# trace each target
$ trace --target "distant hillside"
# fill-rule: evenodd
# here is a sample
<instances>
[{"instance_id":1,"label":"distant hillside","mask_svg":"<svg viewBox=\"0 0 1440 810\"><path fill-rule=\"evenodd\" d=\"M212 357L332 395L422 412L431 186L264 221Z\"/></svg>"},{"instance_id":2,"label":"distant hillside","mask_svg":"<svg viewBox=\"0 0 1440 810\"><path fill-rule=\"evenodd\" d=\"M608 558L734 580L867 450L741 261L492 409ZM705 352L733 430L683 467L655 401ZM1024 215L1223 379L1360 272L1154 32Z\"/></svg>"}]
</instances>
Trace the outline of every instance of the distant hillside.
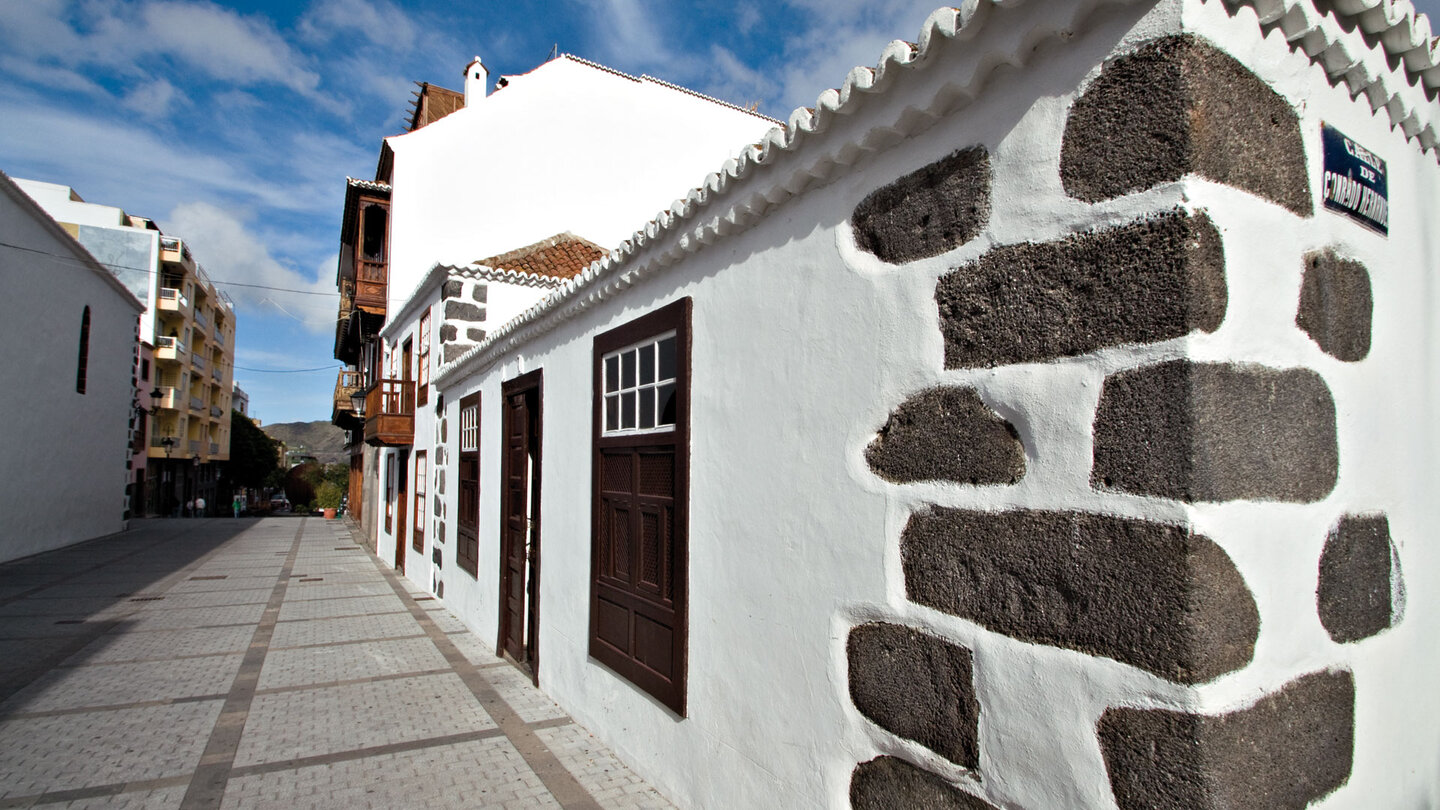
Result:
<instances>
[{"instance_id":1,"label":"distant hillside","mask_svg":"<svg viewBox=\"0 0 1440 810\"><path fill-rule=\"evenodd\" d=\"M260 426L262 430L272 438L285 442L292 452L302 447L322 463L348 462L349 455L345 450L346 432L327 421L280 423Z\"/></svg>"}]
</instances>

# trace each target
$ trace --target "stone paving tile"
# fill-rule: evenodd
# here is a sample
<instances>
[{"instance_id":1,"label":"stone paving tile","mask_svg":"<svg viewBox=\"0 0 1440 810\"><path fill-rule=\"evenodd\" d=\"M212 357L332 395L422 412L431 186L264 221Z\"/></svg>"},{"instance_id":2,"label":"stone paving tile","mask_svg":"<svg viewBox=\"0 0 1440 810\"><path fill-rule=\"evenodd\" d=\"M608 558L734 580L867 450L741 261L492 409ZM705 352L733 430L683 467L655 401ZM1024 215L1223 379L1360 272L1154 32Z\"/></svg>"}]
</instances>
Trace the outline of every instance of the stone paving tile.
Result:
<instances>
[{"instance_id":1,"label":"stone paving tile","mask_svg":"<svg viewBox=\"0 0 1440 810\"><path fill-rule=\"evenodd\" d=\"M152 790L134 791L86 799L55 803L49 802L39 802L32 806L52 810L167 810L180 807L186 790L185 785Z\"/></svg>"},{"instance_id":2,"label":"stone paving tile","mask_svg":"<svg viewBox=\"0 0 1440 810\"><path fill-rule=\"evenodd\" d=\"M221 694L228 692L241 663L240 653L179 660L97 665L53 670L0 705L8 712L32 712L83 707L111 706L179 698Z\"/></svg>"},{"instance_id":3,"label":"stone paving tile","mask_svg":"<svg viewBox=\"0 0 1440 810\"><path fill-rule=\"evenodd\" d=\"M608 810L639 808L646 810L674 810L674 806L622 763L606 748L581 726L572 723L556 727L539 729L535 732L566 768L600 805Z\"/></svg>"},{"instance_id":4,"label":"stone paving tile","mask_svg":"<svg viewBox=\"0 0 1440 810\"><path fill-rule=\"evenodd\" d=\"M422 633L410 615L397 612L393 613L325 619L283 621L276 624L271 641L271 656L279 648L321 644L383 639L414 635Z\"/></svg>"},{"instance_id":5,"label":"stone paving tile","mask_svg":"<svg viewBox=\"0 0 1440 810\"><path fill-rule=\"evenodd\" d=\"M441 609L427 612L430 618L442 632L449 634L459 632L469 632L467 626L446 609Z\"/></svg>"},{"instance_id":6,"label":"stone paving tile","mask_svg":"<svg viewBox=\"0 0 1440 810\"><path fill-rule=\"evenodd\" d=\"M487 669L484 674L500 695L516 712L524 722L531 723L539 721L567 717L566 712L542 692L535 688L527 675L513 666L507 665ZM491 656L491 661L499 660Z\"/></svg>"},{"instance_id":7,"label":"stone paving tile","mask_svg":"<svg viewBox=\"0 0 1440 810\"><path fill-rule=\"evenodd\" d=\"M241 590L266 587L274 587L276 576L227 576L221 580L195 578L207 576L203 573L197 573L171 587L168 594L189 593L205 593L232 590ZM212 574L209 576L217 576L220 574Z\"/></svg>"},{"instance_id":8,"label":"stone paving tile","mask_svg":"<svg viewBox=\"0 0 1440 810\"><path fill-rule=\"evenodd\" d=\"M269 587L193 593L179 593L172 591L167 592L162 600L141 603L144 610L215 607L242 605L265 604L269 599L273 591L274 580L272 579Z\"/></svg>"},{"instance_id":9,"label":"stone paving tile","mask_svg":"<svg viewBox=\"0 0 1440 810\"><path fill-rule=\"evenodd\" d=\"M128 620L128 629L134 631L193 628L226 625L247 624L253 625L259 622L265 606L261 604L202 608L184 608L148 611L132 615Z\"/></svg>"},{"instance_id":10,"label":"stone paving tile","mask_svg":"<svg viewBox=\"0 0 1440 810\"><path fill-rule=\"evenodd\" d=\"M184 775L194 770L223 702L217 700L56 716L0 720L0 799L62 790Z\"/></svg>"},{"instance_id":11,"label":"stone paving tile","mask_svg":"<svg viewBox=\"0 0 1440 810\"><path fill-rule=\"evenodd\" d=\"M242 652L247 648L254 634L254 628L248 624L214 628L170 630L105 635L92 642L65 661L66 666L146 660L156 660L187 656Z\"/></svg>"},{"instance_id":12,"label":"stone paving tile","mask_svg":"<svg viewBox=\"0 0 1440 810\"><path fill-rule=\"evenodd\" d=\"M255 696L235 760L236 767L424 739L494 727L493 722L456 674L442 674L391 680L376 684L354 684Z\"/></svg>"},{"instance_id":13,"label":"stone paving tile","mask_svg":"<svg viewBox=\"0 0 1440 810\"><path fill-rule=\"evenodd\" d=\"M354 597L386 596L393 593L388 584L383 582L375 583L372 577L369 581L346 583L332 582L328 577L322 582L312 582L296 581L287 592L286 601L297 601Z\"/></svg>"},{"instance_id":14,"label":"stone paving tile","mask_svg":"<svg viewBox=\"0 0 1440 810\"><path fill-rule=\"evenodd\" d=\"M394 594L387 596L344 598L321 600L287 601L282 605L279 616L280 621L301 619L328 618L343 616L397 612L406 610L403 604Z\"/></svg>"},{"instance_id":15,"label":"stone paving tile","mask_svg":"<svg viewBox=\"0 0 1440 810\"><path fill-rule=\"evenodd\" d=\"M500 737L236 778L232 778L227 787L221 810L254 810L282 807L332 808L339 810L358 808L451 807L524 809L560 807L506 738Z\"/></svg>"},{"instance_id":16,"label":"stone paving tile","mask_svg":"<svg viewBox=\"0 0 1440 810\"><path fill-rule=\"evenodd\" d=\"M89 597L57 598L31 598L0 605L0 618L19 616L48 616L61 617L84 616L107 610L115 606L117 602L124 602L125 598L89 596Z\"/></svg>"},{"instance_id":17,"label":"stone paving tile","mask_svg":"<svg viewBox=\"0 0 1440 810\"><path fill-rule=\"evenodd\" d=\"M447 636L457 649L471 664L482 667L497 663L502 660L495 655L493 648L470 632L447 632Z\"/></svg>"},{"instance_id":18,"label":"stone paving tile","mask_svg":"<svg viewBox=\"0 0 1440 810\"><path fill-rule=\"evenodd\" d=\"M260 690L369 677L384 676L449 668L448 663L427 637L349 643L317 648L271 649L267 655L258 684Z\"/></svg>"}]
</instances>

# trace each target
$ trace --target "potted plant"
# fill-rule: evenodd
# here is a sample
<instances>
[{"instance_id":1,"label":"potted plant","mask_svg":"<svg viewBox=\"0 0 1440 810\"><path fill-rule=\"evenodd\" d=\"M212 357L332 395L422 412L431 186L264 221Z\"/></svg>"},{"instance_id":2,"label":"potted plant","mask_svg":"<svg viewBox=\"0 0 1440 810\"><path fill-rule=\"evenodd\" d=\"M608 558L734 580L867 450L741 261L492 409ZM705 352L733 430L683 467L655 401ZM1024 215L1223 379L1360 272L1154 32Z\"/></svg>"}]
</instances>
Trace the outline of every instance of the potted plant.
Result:
<instances>
[{"instance_id":1,"label":"potted plant","mask_svg":"<svg viewBox=\"0 0 1440 810\"><path fill-rule=\"evenodd\" d=\"M316 503L323 512L325 519L334 519L344 493L340 487L333 482L327 481L322 483L316 492Z\"/></svg>"}]
</instances>

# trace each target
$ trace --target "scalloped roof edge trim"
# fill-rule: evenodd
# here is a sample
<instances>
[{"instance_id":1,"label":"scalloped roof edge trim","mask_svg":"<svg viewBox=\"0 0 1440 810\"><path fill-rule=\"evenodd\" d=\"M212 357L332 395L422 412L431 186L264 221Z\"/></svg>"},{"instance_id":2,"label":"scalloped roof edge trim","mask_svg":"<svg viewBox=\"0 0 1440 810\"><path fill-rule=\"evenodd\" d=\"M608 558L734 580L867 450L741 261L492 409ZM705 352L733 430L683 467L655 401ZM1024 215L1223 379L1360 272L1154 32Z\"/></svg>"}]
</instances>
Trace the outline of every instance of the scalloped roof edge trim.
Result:
<instances>
[{"instance_id":1,"label":"scalloped roof edge trim","mask_svg":"<svg viewBox=\"0 0 1440 810\"><path fill-rule=\"evenodd\" d=\"M792 175L810 175L797 184L788 177L746 200L733 199L730 210L702 218L700 213L780 160L825 133L838 118L855 114L868 96L885 92L901 73L925 67L947 42L974 40L994 8L1023 6L1028 0L966 0L957 7L941 7L926 17L915 43L895 39L884 48L875 67L853 67L839 88L822 91L813 107L796 108L786 121L746 148L609 253L558 287L555 292L492 331L487 338L436 372L435 383L443 386L488 367L497 357L541 335L595 303L607 299L719 238L746 230L768 210L822 180L839 165L834 156L823 156L809 167L791 159ZM1300 49L1335 82L1351 81L1352 99L1365 91L1375 111L1384 106L1394 122L1426 150L1435 147L1434 123L1440 108L1424 89L1440 84L1440 44L1429 33L1429 18L1416 12L1410 0L1331 0L1334 10L1365 31L1375 30L1382 54L1315 7L1313 0L1223 0L1232 7L1255 7L1262 37L1279 27L1292 47ZM1131 4L1140 0L1078 0L1065 4L1071 19L1058 12L1048 29L1014 40L1014 53L978 61L966 94L975 98L998 63L1022 66L1029 49L1044 39L1074 36L1076 23L1099 5ZM1356 45L1383 61L1388 57L1398 57L1412 74L1418 72L1424 85L1405 81L1397 88ZM1356 57L1344 71L1342 55ZM661 251L661 237L667 237L668 249ZM915 132L929 123L912 124Z\"/></svg>"}]
</instances>

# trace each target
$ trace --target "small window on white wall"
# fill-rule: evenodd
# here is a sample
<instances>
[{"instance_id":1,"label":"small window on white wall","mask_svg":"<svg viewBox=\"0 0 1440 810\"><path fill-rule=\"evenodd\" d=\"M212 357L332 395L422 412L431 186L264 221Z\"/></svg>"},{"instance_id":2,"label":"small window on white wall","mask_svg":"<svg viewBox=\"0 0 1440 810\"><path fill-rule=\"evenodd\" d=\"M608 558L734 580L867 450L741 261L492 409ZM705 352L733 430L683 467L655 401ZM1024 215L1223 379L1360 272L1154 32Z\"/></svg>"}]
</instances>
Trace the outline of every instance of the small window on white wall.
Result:
<instances>
[{"instance_id":1,"label":"small window on white wall","mask_svg":"<svg viewBox=\"0 0 1440 810\"><path fill-rule=\"evenodd\" d=\"M462 407L460 411L460 452L475 452L478 448L478 403Z\"/></svg>"},{"instance_id":2,"label":"small window on white wall","mask_svg":"<svg viewBox=\"0 0 1440 810\"><path fill-rule=\"evenodd\" d=\"M676 337L673 331L608 354L602 358L604 378L604 436L673 430L676 422Z\"/></svg>"}]
</instances>

